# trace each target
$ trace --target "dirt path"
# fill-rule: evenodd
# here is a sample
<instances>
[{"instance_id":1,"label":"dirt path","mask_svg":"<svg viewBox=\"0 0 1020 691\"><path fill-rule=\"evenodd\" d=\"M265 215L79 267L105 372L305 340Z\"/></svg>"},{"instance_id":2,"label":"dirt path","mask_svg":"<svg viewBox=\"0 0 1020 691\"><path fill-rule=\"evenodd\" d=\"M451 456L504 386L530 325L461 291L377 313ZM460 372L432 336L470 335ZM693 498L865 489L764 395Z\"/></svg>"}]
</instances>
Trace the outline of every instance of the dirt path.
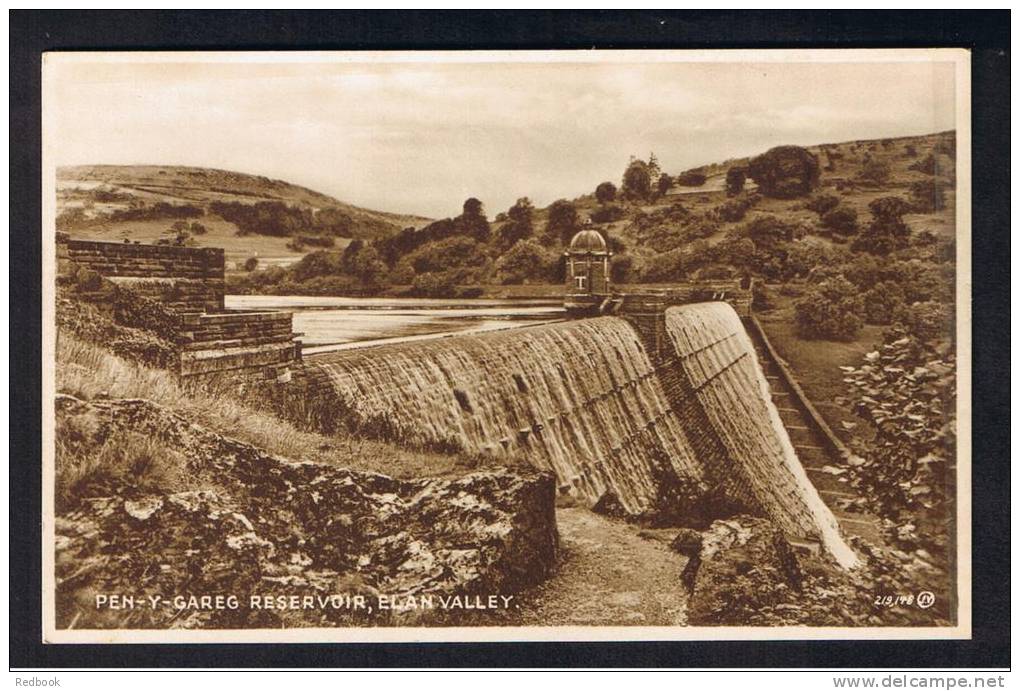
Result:
<instances>
[{"instance_id":1,"label":"dirt path","mask_svg":"<svg viewBox=\"0 0 1020 691\"><path fill-rule=\"evenodd\" d=\"M521 597L520 625L645 625L685 625L687 593L679 580L687 559L671 550L665 541L651 536L656 534L625 522L604 517L583 508L563 508L556 511L560 538L560 561L556 572L544 583Z\"/></svg>"}]
</instances>

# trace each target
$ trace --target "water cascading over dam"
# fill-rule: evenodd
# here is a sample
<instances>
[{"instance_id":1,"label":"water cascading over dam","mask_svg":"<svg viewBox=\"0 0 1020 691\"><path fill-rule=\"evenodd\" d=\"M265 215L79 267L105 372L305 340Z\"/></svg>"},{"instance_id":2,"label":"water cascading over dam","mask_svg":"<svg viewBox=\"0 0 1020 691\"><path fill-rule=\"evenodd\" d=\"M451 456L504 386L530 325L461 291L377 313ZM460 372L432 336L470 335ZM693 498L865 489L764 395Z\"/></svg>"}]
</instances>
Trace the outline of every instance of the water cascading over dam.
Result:
<instances>
[{"instance_id":1,"label":"water cascading over dam","mask_svg":"<svg viewBox=\"0 0 1020 691\"><path fill-rule=\"evenodd\" d=\"M650 353L637 329L622 317L601 317L495 333L462 336L329 353L309 359L352 415L362 420L382 419L404 444L454 445L471 452L522 456L536 466L554 471L563 488L591 505L610 495L631 515L698 512L706 501L766 515L789 535L819 540L838 561L849 566L855 556L842 540L835 520L805 475L772 402L752 345L737 314L725 302L672 307L665 312L666 352Z\"/></svg>"}]
</instances>

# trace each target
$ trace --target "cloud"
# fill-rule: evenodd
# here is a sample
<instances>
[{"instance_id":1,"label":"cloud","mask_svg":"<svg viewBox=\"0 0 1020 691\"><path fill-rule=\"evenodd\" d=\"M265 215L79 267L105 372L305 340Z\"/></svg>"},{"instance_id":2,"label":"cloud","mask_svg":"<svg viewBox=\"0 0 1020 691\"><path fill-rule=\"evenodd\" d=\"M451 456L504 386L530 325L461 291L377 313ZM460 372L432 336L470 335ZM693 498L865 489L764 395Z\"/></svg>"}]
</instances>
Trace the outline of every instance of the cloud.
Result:
<instances>
[{"instance_id":1,"label":"cloud","mask_svg":"<svg viewBox=\"0 0 1020 691\"><path fill-rule=\"evenodd\" d=\"M78 63L53 67L55 127L45 135L56 143L57 163L153 163L218 167L285 179L366 207L439 216L456 214L465 196L481 197L492 215L526 194L539 204L587 192L604 179L618 179L630 155L644 156L654 150L667 172L761 151L780 143L804 144L923 133L953 127L953 67L947 63L626 63L233 63Z\"/></svg>"}]
</instances>

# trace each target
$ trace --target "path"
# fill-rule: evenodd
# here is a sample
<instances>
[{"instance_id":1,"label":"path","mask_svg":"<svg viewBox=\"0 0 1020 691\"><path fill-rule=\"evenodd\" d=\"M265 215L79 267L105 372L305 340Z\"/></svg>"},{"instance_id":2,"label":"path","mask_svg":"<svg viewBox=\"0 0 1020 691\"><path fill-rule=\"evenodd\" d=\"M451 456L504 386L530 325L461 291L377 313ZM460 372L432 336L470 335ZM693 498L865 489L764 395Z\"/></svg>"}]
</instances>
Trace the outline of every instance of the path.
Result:
<instances>
[{"instance_id":1,"label":"path","mask_svg":"<svg viewBox=\"0 0 1020 691\"><path fill-rule=\"evenodd\" d=\"M668 540L675 531L649 531L628 523L596 514L585 508L562 508L557 510L557 520L560 537L560 557L556 572L541 585L521 596L521 611L519 625L568 626L642 625L647 626L685 625L687 593L679 579L687 559L669 549Z\"/></svg>"}]
</instances>

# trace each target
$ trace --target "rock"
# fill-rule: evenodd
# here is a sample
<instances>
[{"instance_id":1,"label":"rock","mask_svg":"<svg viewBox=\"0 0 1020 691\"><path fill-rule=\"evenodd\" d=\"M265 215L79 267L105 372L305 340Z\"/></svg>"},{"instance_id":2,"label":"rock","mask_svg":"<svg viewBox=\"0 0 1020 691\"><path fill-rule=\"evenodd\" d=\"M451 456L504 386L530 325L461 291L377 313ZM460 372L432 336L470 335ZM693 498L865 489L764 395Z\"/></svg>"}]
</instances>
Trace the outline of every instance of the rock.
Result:
<instances>
[{"instance_id":1,"label":"rock","mask_svg":"<svg viewBox=\"0 0 1020 691\"><path fill-rule=\"evenodd\" d=\"M701 533L693 529L683 528L676 536L671 543L671 548L682 555L689 557L695 557L700 555L703 545L703 539Z\"/></svg>"},{"instance_id":2,"label":"rock","mask_svg":"<svg viewBox=\"0 0 1020 691\"><path fill-rule=\"evenodd\" d=\"M82 401L62 394L56 402L57 415L86 415L98 425L97 437L110 440L127 433L147 434L182 452L192 469L216 480L214 490L147 494L132 486L109 487L110 496L78 500L76 507L56 517L57 625L100 628L123 626L127 615L131 627L212 627L378 625L408 623L405 614L329 607L266 610L249 607L250 597L290 595L327 597L340 594L374 596L513 594L544 579L554 565L557 545L554 478L549 474L520 468L472 473L461 478L400 481L386 476L272 456L253 446L209 431L152 402L141 400ZM138 597L186 595L236 595L240 606L233 609L154 608L116 613L94 606L92 593L130 593Z\"/></svg>"},{"instance_id":3,"label":"rock","mask_svg":"<svg viewBox=\"0 0 1020 691\"><path fill-rule=\"evenodd\" d=\"M790 591L800 591L802 578L797 558L792 548L779 531L765 519L746 516L738 516L732 519L715 521L701 536L702 547L699 553L691 558L682 578L692 591L688 607L688 620L691 625L739 625L775 623L768 618L776 606L789 603Z\"/></svg>"}]
</instances>

